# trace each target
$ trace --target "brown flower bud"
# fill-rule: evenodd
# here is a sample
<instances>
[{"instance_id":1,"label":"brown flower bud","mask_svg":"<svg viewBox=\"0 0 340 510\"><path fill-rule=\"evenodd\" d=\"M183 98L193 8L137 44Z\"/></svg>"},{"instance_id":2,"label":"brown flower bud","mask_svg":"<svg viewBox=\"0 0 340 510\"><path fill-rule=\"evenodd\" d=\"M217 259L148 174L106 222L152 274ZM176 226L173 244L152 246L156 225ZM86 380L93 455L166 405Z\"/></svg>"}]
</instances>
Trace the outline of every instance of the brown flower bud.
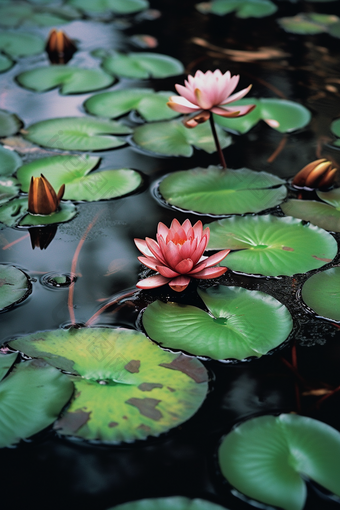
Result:
<instances>
[{"instance_id":1,"label":"brown flower bud","mask_svg":"<svg viewBox=\"0 0 340 510\"><path fill-rule=\"evenodd\" d=\"M73 55L77 50L76 46L73 42L63 31L59 31L55 29L51 29L46 45L46 50L49 56L51 62L55 64L65 64L71 59Z\"/></svg>"},{"instance_id":2,"label":"brown flower bud","mask_svg":"<svg viewBox=\"0 0 340 510\"><path fill-rule=\"evenodd\" d=\"M28 210L30 213L42 215L48 215L56 211L63 196L65 189L64 183L60 188L58 194L57 194L52 186L46 178L41 173L41 177L32 177L31 180L28 195Z\"/></svg>"},{"instance_id":3,"label":"brown flower bud","mask_svg":"<svg viewBox=\"0 0 340 510\"><path fill-rule=\"evenodd\" d=\"M309 189L325 188L329 187L333 184L337 170L337 168L333 167L333 163L324 158L312 162L308 164L293 178L292 185L298 188L311 188Z\"/></svg>"}]
</instances>

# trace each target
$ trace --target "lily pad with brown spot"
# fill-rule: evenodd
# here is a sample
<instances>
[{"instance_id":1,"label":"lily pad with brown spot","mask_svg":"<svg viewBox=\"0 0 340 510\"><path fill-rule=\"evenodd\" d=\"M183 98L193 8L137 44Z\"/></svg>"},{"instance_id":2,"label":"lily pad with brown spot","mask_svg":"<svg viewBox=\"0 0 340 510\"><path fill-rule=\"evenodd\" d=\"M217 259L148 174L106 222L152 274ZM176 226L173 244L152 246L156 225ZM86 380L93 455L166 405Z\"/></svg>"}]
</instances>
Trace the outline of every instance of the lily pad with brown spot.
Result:
<instances>
[{"instance_id":1,"label":"lily pad with brown spot","mask_svg":"<svg viewBox=\"0 0 340 510\"><path fill-rule=\"evenodd\" d=\"M55 429L61 434L75 436L90 440L97 440L107 443L131 442L151 436L156 436L188 420L200 407L206 395L208 378L206 370L199 361L185 356L164 351L151 341L142 333L126 329L96 328L47 331L25 336L10 342L11 347L18 349L30 356L41 358L54 366L73 374L71 378L76 388L74 397L69 408L55 425Z\"/></svg>"}]
</instances>

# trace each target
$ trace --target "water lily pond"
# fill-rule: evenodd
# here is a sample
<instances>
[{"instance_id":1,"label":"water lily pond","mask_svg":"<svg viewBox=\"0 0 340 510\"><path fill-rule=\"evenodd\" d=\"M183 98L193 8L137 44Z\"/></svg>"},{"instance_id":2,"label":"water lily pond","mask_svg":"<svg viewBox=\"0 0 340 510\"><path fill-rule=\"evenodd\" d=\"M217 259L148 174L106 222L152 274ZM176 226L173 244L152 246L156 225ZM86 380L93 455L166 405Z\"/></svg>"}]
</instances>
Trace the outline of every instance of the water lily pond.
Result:
<instances>
[{"instance_id":1,"label":"water lily pond","mask_svg":"<svg viewBox=\"0 0 340 510\"><path fill-rule=\"evenodd\" d=\"M0 5L0 301L1 330L0 357L0 437L1 477L9 507L21 510L33 497L35 509L162 510L250 510L254 508L293 510L334 510L340 507L340 155L340 74L339 70L340 6L335 0L212 0L208 2L139 0L1 0Z\"/></svg>"}]
</instances>

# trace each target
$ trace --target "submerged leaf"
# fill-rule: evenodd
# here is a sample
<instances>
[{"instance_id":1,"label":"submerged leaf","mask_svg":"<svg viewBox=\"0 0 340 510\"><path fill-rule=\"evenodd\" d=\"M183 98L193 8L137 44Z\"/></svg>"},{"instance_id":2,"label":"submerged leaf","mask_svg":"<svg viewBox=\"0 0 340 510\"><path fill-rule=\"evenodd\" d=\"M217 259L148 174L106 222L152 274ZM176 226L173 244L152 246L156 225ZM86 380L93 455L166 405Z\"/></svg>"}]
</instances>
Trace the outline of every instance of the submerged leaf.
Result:
<instances>
[{"instance_id":1,"label":"submerged leaf","mask_svg":"<svg viewBox=\"0 0 340 510\"><path fill-rule=\"evenodd\" d=\"M218 455L220 467L224 476L232 486L242 493L251 498L266 504L288 510L303 510L307 493L305 478L311 479L340 497L339 477L340 467L340 433L325 423L306 417L293 414L282 414L278 417L270 416L263 416L254 418L243 423L231 431L222 441Z\"/></svg>"},{"instance_id":2,"label":"submerged leaf","mask_svg":"<svg viewBox=\"0 0 340 510\"><path fill-rule=\"evenodd\" d=\"M249 212L258 212L276 206L286 197L287 191L283 180L265 172L255 172L246 168L235 170L225 170L210 165L207 169L199 168L171 173L160 182L159 190L166 201L171 205L199 213L220 215L227 214L241 214Z\"/></svg>"},{"instance_id":3,"label":"submerged leaf","mask_svg":"<svg viewBox=\"0 0 340 510\"><path fill-rule=\"evenodd\" d=\"M55 428L61 434L74 436L111 443L130 442L150 436L156 436L188 420L198 409L206 396L208 376L204 366L197 360L162 350L139 332L123 329L99 328L76 329L47 331L21 337L11 342L11 346L22 351L31 356L38 356L55 366L78 376L72 378L76 388L75 396L64 416L55 424Z\"/></svg>"},{"instance_id":4,"label":"submerged leaf","mask_svg":"<svg viewBox=\"0 0 340 510\"><path fill-rule=\"evenodd\" d=\"M229 218L209 223L210 238L207 250L216 250L225 249L238 250L231 253L219 264L239 272L253 274L259 274L271 276L292 275L319 268L332 261L337 252L337 244L334 238L327 232L313 225L304 224L300 221L291 217L280 218L269 215L254 217L250 216Z\"/></svg>"}]
</instances>

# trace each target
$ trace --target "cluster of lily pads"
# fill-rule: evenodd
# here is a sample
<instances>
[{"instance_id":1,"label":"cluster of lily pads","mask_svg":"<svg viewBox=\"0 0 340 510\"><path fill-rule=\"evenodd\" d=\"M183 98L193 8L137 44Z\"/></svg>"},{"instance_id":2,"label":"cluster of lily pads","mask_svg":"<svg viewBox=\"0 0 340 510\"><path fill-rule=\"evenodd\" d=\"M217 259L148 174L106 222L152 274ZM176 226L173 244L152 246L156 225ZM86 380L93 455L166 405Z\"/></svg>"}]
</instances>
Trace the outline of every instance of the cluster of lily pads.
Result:
<instances>
[{"instance_id":1,"label":"cluster of lily pads","mask_svg":"<svg viewBox=\"0 0 340 510\"><path fill-rule=\"evenodd\" d=\"M196 290L203 306L177 303L174 297L153 300L143 311L142 324L146 333L120 328L75 328L38 332L12 340L7 346L33 359L18 363L18 353L1 354L0 359L0 446L10 446L50 426L60 435L110 444L129 443L161 434L191 418L203 403L208 392L209 372L198 358L237 362L261 357L280 347L292 338L293 320L287 306L264 292L226 285L222 276L217 285ZM15 151L0 147L0 224L9 227L27 227L48 225L72 220L77 213L77 202L116 199L139 190L144 178L138 170L101 168L101 159L91 153L101 150L118 149L129 143L150 155L191 157L195 147L215 156L215 141L207 122L189 130L167 104L171 91L156 92L150 88L120 88L92 95L83 103L87 115L43 120L27 127L15 114L0 111L0 138L20 134L27 141L38 146L64 152L26 162ZM290 184L274 175L245 168L235 170L212 166L173 172L162 179L158 186L158 200L166 206L193 215L209 217L210 238L206 251L231 251L219 264L236 273L275 279L315 271L304 283L301 293L307 312L340 323L340 266L334 263L339 247L331 232L340 232L340 189L317 190L318 200L286 199ZM306 498L306 477L339 496L340 433L323 422L293 414L254 417L239 425L223 438L218 449L218 461L222 474L231 485L249 498L289 510L302 509ZM123 54L117 51L98 50L93 54L101 60L101 69L86 69L63 65L43 65L16 75L16 81L20 86L40 94L58 86L61 96L96 91L110 87L120 78L154 79L180 75L184 70L182 63L170 56L149 52ZM108 0L86 1L70 0L57 9L36 4L4 2L0 8L3 30L0 34L0 47L4 52L0 60L2 73L15 65L15 59L42 52L45 43L37 36L8 30L23 25L49 26L84 16L135 13L148 7L147 0ZM233 102L237 110L255 104L253 111L235 118L211 114L222 150L232 142L231 134L245 134L262 119L271 128L286 134L309 124L311 114L303 105L284 100L249 98ZM156 243L148 240L149 266L168 280L186 275L194 278L196 268L205 279L212 268L205 265L205 258L188 262L188 258L163 260L165 250L157 251ZM31 292L31 280L21 269L3 263L0 267L0 309L4 312L23 302ZM57 211L47 215L28 212L28 194L31 180L42 173L55 189L65 184L64 198ZM199 12L221 14L236 11L239 17L271 15L277 8L269 0L238 2L215 0L198 6ZM220 510L220 506L201 500L176 497L140 501L117 506L117 510L161 509ZM133 119L113 120L127 115L136 111L142 121L132 127ZM339 124L336 120L332 127L335 136L340 136ZM183 237L170 239L173 244L184 245ZM189 255L199 251L197 243Z\"/></svg>"}]
</instances>

